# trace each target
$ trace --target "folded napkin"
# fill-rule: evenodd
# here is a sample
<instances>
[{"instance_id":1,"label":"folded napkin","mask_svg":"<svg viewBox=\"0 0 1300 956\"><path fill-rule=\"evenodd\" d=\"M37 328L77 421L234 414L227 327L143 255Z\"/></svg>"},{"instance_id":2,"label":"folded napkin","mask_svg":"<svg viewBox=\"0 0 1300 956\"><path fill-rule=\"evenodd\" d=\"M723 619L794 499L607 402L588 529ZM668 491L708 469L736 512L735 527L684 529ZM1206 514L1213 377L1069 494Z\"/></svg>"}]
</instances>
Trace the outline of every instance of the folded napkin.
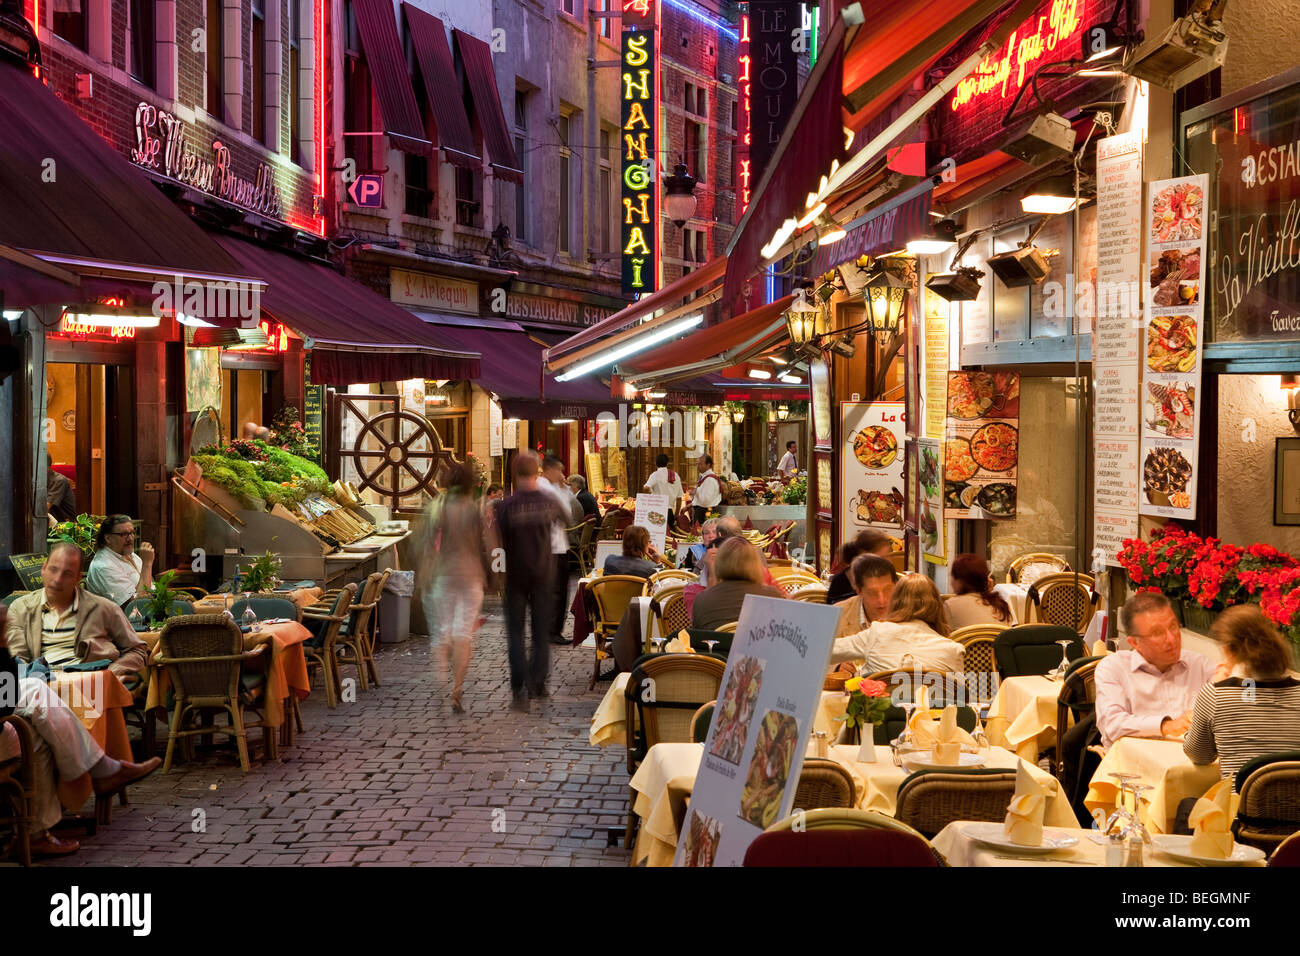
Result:
<instances>
[{"instance_id":1,"label":"folded napkin","mask_svg":"<svg viewBox=\"0 0 1300 956\"><path fill-rule=\"evenodd\" d=\"M1004 831L1008 840L1021 846L1042 846L1043 822L1047 796L1046 789L1034 779L1024 761L1020 760L1017 766L1016 786L1004 823Z\"/></svg>"},{"instance_id":2,"label":"folded napkin","mask_svg":"<svg viewBox=\"0 0 1300 956\"><path fill-rule=\"evenodd\" d=\"M1233 815L1231 780L1225 778L1209 789L1195 804L1188 820L1193 832L1190 848L1192 855L1217 859L1227 859L1233 853L1234 841L1230 828Z\"/></svg>"},{"instance_id":3,"label":"folded napkin","mask_svg":"<svg viewBox=\"0 0 1300 956\"><path fill-rule=\"evenodd\" d=\"M976 745L971 736L957 725L957 705L948 705L938 716L934 710L918 711L913 717L910 726L916 745L921 749L934 749L934 763L947 766L959 765L962 744Z\"/></svg>"},{"instance_id":4,"label":"folded napkin","mask_svg":"<svg viewBox=\"0 0 1300 956\"><path fill-rule=\"evenodd\" d=\"M103 670L109 668L111 661L104 659L93 661L74 661L64 665L63 670L71 672L86 672Z\"/></svg>"},{"instance_id":5,"label":"folded napkin","mask_svg":"<svg viewBox=\"0 0 1300 956\"><path fill-rule=\"evenodd\" d=\"M683 629L674 639L665 645L664 650L667 653L694 653L688 632Z\"/></svg>"},{"instance_id":6,"label":"folded napkin","mask_svg":"<svg viewBox=\"0 0 1300 956\"><path fill-rule=\"evenodd\" d=\"M1093 656L1107 656L1110 652L1105 641L1103 640L1099 640L1094 643L1091 652Z\"/></svg>"}]
</instances>

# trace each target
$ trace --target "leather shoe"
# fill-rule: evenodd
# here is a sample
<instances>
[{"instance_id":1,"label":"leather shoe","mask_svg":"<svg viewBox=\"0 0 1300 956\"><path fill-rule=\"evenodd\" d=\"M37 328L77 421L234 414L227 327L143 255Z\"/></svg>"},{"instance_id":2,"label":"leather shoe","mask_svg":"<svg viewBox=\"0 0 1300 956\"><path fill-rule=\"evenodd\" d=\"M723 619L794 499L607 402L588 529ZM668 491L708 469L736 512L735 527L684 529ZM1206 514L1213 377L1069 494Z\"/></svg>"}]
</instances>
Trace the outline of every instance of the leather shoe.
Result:
<instances>
[{"instance_id":1,"label":"leather shoe","mask_svg":"<svg viewBox=\"0 0 1300 956\"><path fill-rule=\"evenodd\" d=\"M64 856L77 852L81 846L77 840L69 839L61 839L46 830L38 837L31 839L30 848L32 856Z\"/></svg>"},{"instance_id":2,"label":"leather shoe","mask_svg":"<svg viewBox=\"0 0 1300 956\"><path fill-rule=\"evenodd\" d=\"M553 637L549 639L551 644L559 646L571 646L573 642L569 639L564 637Z\"/></svg>"},{"instance_id":3,"label":"leather shoe","mask_svg":"<svg viewBox=\"0 0 1300 956\"><path fill-rule=\"evenodd\" d=\"M94 791L97 796L102 796L116 793L129 784L149 775L161 765L161 758L153 757L141 763L134 763L127 761L123 761L118 772L108 777L93 780Z\"/></svg>"}]
</instances>

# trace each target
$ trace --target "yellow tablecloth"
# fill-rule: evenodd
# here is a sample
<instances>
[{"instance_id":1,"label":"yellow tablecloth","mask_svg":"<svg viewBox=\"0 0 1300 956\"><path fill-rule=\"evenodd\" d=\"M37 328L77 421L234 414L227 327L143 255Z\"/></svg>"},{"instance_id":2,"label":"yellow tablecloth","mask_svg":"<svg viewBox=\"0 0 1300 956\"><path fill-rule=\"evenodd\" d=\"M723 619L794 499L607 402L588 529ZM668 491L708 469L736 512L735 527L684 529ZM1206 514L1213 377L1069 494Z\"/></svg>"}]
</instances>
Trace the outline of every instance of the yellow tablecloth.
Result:
<instances>
[{"instance_id":1,"label":"yellow tablecloth","mask_svg":"<svg viewBox=\"0 0 1300 956\"><path fill-rule=\"evenodd\" d=\"M977 843L967 835L970 822L958 821L948 825L933 839L933 844L945 857L951 866L968 867L1044 867L1078 865L1100 867L1105 865L1106 847L1093 839L1097 831L1062 827L1079 840L1075 847L1045 855L1019 856L1012 850L988 847ZM1189 867L1195 865L1176 860L1148 847L1144 853L1144 865L1148 867ZM1261 861L1251 865L1260 866L1265 864Z\"/></svg>"},{"instance_id":2,"label":"yellow tablecloth","mask_svg":"<svg viewBox=\"0 0 1300 956\"><path fill-rule=\"evenodd\" d=\"M1199 767L1192 764L1182 750L1182 741L1126 737L1118 740L1110 747L1090 782L1090 788L1084 802L1095 818L1111 815L1115 808L1119 783L1108 775L1115 772L1131 772L1140 775L1135 783L1153 787L1142 795L1140 817L1150 833L1172 833L1180 801L1189 797L1199 797L1222 778L1218 762Z\"/></svg>"},{"instance_id":3,"label":"yellow tablecloth","mask_svg":"<svg viewBox=\"0 0 1300 956\"><path fill-rule=\"evenodd\" d=\"M828 736L828 742L834 743L844 728L844 722L836 719L845 715L849 698L849 693L835 691L823 691L815 714L813 727L814 731L826 732Z\"/></svg>"},{"instance_id":4,"label":"yellow tablecloth","mask_svg":"<svg viewBox=\"0 0 1300 956\"><path fill-rule=\"evenodd\" d=\"M1013 751L1032 764L1036 763L1040 752L1055 746L1058 697L1062 684L1042 676L1018 676L1004 679L991 703L985 725L988 738L991 743Z\"/></svg>"},{"instance_id":5,"label":"yellow tablecloth","mask_svg":"<svg viewBox=\"0 0 1300 956\"><path fill-rule=\"evenodd\" d=\"M626 704L624 694L631 672L622 672L615 677L592 717L589 741L593 746L604 747L613 745L626 746Z\"/></svg>"},{"instance_id":6,"label":"yellow tablecloth","mask_svg":"<svg viewBox=\"0 0 1300 956\"><path fill-rule=\"evenodd\" d=\"M55 672L50 686L77 716L95 741L112 759L131 760L132 756L123 709L132 706L132 696L115 673L106 669L92 672ZM76 811L94 794L91 776L87 773L73 780L59 780L58 793L63 806Z\"/></svg>"},{"instance_id":7,"label":"yellow tablecloth","mask_svg":"<svg viewBox=\"0 0 1300 956\"><path fill-rule=\"evenodd\" d=\"M274 592L268 596L289 599L301 609L315 604L324 595L324 589L319 587L298 588L288 592ZM232 602L242 599L242 594L236 594L232 600L230 595L211 595L195 602L194 606L196 613L219 613L227 607L226 603L228 599Z\"/></svg>"}]
</instances>

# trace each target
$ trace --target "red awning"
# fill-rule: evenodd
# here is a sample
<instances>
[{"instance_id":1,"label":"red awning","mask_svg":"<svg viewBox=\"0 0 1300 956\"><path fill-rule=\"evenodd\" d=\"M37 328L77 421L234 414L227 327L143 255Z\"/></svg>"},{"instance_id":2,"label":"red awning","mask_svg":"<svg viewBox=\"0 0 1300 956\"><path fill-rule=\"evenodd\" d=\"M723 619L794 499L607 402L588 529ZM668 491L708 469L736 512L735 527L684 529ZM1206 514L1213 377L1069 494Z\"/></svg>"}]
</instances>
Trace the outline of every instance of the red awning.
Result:
<instances>
[{"instance_id":1,"label":"red awning","mask_svg":"<svg viewBox=\"0 0 1300 956\"><path fill-rule=\"evenodd\" d=\"M328 266L228 235L214 235L218 243L248 272L261 278L268 284L261 301L262 309L300 335L311 352L311 378L314 383L342 385L423 378L442 379L474 379L480 375L479 356L447 344L439 331L356 281L348 279Z\"/></svg>"},{"instance_id":2,"label":"red awning","mask_svg":"<svg viewBox=\"0 0 1300 956\"><path fill-rule=\"evenodd\" d=\"M930 216L931 190L927 187L924 192L900 203L888 202L873 208L860 223L848 229L848 233L844 239L832 245L819 247L807 272L812 275L820 275L841 263L853 261L863 254L876 256L903 248L908 241L928 236L932 227L932 220Z\"/></svg>"},{"instance_id":3,"label":"red awning","mask_svg":"<svg viewBox=\"0 0 1300 956\"><path fill-rule=\"evenodd\" d=\"M496 177L522 185L523 177L503 113L493 67L491 51L487 43L457 29L452 31L464 65L480 127Z\"/></svg>"},{"instance_id":4,"label":"red awning","mask_svg":"<svg viewBox=\"0 0 1300 956\"><path fill-rule=\"evenodd\" d=\"M726 356L727 365L738 362L775 346L786 334L783 313L793 301L792 295L705 328L696 329L682 338L635 356L636 370L620 369L620 374L625 380L649 376L656 372L679 369L687 370L694 365L701 365ZM743 346L743 354L727 355Z\"/></svg>"},{"instance_id":5,"label":"red awning","mask_svg":"<svg viewBox=\"0 0 1300 956\"><path fill-rule=\"evenodd\" d=\"M411 38L430 108L437 128L438 144L451 164L479 170L483 161L473 136L462 97L456 95L460 88L443 22L438 18L404 1L402 9Z\"/></svg>"},{"instance_id":6,"label":"red awning","mask_svg":"<svg viewBox=\"0 0 1300 956\"><path fill-rule=\"evenodd\" d=\"M651 313L681 303L687 297L713 283L724 275L727 260L725 256L713 259L700 268L685 275L590 327L575 334L550 350L547 360L552 368L561 368L574 360L571 356L585 348L598 343L625 329Z\"/></svg>"},{"instance_id":7,"label":"red awning","mask_svg":"<svg viewBox=\"0 0 1300 956\"><path fill-rule=\"evenodd\" d=\"M66 303L78 301L80 279L76 273L66 271L5 245L0 245L0 303L7 309L19 309L44 304ZM7 335L7 329L0 329L0 335Z\"/></svg>"},{"instance_id":8,"label":"red awning","mask_svg":"<svg viewBox=\"0 0 1300 956\"><path fill-rule=\"evenodd\" d=\"M399 36L391 0L352 0L366 62L378 101L385 132L392 140L394 146L406 152L431 156L433 146L425 137L424 127L411 83L411 78Z\"/></svg>"}]
</instances>

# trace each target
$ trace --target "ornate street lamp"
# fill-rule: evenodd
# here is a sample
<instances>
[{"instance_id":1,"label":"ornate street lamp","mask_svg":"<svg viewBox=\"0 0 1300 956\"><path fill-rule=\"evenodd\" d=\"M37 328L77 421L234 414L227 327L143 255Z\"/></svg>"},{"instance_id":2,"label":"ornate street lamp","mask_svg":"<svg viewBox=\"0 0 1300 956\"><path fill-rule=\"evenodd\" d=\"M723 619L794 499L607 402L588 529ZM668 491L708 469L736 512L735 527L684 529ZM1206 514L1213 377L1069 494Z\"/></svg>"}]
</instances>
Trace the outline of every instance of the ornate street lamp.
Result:
<instances>
[{"instance_id":1,"label":"ornate street lamp","mask_svg":"<svg viewBox=\"0 0 1300 956\"><path fill-rule=\"evenodd\" d=\"M694 216L697 202L694 192L697 180L688 174L686 166L682 163L675 164L673 176L664 177L664 208L670 220L680 229L686 222Z\"/></svg>"},{"instance_id":2,"label":"ornate street lamp","mask_svg":"<svg viewBox=\"0 0 1300 956\"><path fill-rule=\"evenodd\" d=\"M776 417L779 421L785 421L789 418L790 410L786 404L783 403L778 405L775 411Z\"/></svg>"},{"instance_id":3,"label":"ornate street lamp","mask_svg":"<svg viewBox=\"0 0 1300 956\"><path fill-rule=\"evenodd\" d=\"M818 303L816 295L811 287L800 287L796 292L794 301L784 313L791 342L795 348L801 348L825 333L825 312Z\"/></svg>"},{"instance_id":4,"label":"ornate street lamp","mask_svg":"<svg viewBox=\"0 0 1300 956\"><path fill-rule=\"evenodd\" d=\"M908 287L906 280L897 275L882 263L878 272L870 278L863 290L869 328L883 342L899 332Z\"/></svg>"},{"instance_id":5,"label":"ornate street lamp","mask_svg":"<svg viewBox=\"0 0 1300 956\"><path fill-rule=\"evenodd\" d=\"M745 411L743 406L735 409L731 412L731 418L734 424L739 424L743 423L745 416Z\"/></svg>"}]
</instances>

